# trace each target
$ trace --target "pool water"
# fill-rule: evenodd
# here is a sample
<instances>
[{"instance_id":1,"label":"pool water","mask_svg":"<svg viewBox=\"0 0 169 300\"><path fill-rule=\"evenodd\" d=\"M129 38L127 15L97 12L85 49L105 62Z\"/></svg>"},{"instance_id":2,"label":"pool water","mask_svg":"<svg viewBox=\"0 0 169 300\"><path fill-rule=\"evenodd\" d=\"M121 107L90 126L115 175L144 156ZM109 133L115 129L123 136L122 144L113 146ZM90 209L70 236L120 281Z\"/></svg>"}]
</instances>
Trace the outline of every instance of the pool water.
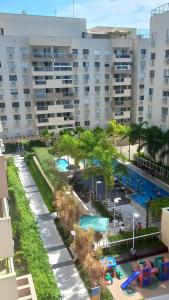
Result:
<instances>
[{"instance_id":1,"label":"pool water","mask_svg":"<svg viewBox=\"0 0 169 300\"><path fill-rule=\"evenodd\" d=\"M146 206L146 201L148 201L152 198L153 199L162 197L169 196L169 192L168 192L163 189L139 174L133 170L129 167L128 166L127 175L124 175L120 178L123 184L125 184L128 188L132 189L135 193L134 194L130 196L134 201L143 206Z\"/></svg>"},{"instance_id":2,"label":"pool water","mask_svg":"<svg viewBox=\"0 0 169 300\"><path fill-rule=\"evenodd\" d=\"M69 170L67 168L69 164L67 160L65 159L57 159L56 161L56 165L58 169L60 172L65 172Z\"/></svg>"}]
</instances>

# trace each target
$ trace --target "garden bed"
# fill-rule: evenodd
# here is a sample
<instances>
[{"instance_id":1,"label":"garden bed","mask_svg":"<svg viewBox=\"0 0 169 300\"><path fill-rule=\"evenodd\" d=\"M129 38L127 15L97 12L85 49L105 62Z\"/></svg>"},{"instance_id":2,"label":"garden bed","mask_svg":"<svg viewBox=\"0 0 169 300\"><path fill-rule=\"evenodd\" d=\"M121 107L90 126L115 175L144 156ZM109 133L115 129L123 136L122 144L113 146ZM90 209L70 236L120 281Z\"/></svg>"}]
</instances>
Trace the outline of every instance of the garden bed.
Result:
<instances>
[{"instance_id":1,"label":"garden bed","mask_svg":"<svg viewBox=\"0 0 169 300\"><path fill-rule=\"evenodd\" d=\"M31 211L29 207L28 201L26 197L15 166L13 160L9 159L7 165L8 185L9 187L10 201L14 201L13 202L16 208L15 221L16 226L14 232L14 239L17 233L17 240L20 245L21 251L23 252L23 256L27 263L28 272L32 274L33 279L38 299L39 300L56 300L60 299L60 294L59 290L56 285L52 270L49 263L47 254L44 248L37 225Z\"/></svg>"}]
</instances>

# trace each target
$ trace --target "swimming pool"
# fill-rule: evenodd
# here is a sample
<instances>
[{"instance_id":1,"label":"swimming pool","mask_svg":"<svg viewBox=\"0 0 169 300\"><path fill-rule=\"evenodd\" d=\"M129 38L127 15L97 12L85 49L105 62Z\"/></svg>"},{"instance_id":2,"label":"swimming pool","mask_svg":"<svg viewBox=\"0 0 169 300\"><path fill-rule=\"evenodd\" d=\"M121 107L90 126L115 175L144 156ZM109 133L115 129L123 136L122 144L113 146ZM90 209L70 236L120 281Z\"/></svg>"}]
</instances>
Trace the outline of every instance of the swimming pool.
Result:
<instances>
[{"instance_id":1,"label":"swimming pool","mask_svg":"<svg viewBox=\"0 0 169 300\"><path fill-rule=\"evenodd\" d=\"M146 207L146 201L149 201L152 197L152 199L168 196L169 194L167 191L158 186L154 183L144 177L136 172L130 167L128 167L127 170L127 175L124 175L120 178L123 184L124 184L135 192L137 192L133 194L129 197L142 206Z\"/></svg>"},{"instance_id":2,"label":"swimming pool","mask_svg":"<svg viewBox=\"0 0 169 300\"><path fill-rule=\"evenodd\" d=\"M67 168L69 164L67 160L65 159L57 159L55 163L57 167L60 172L65 172L69 170Z\"/></svg>"}]
</instances>

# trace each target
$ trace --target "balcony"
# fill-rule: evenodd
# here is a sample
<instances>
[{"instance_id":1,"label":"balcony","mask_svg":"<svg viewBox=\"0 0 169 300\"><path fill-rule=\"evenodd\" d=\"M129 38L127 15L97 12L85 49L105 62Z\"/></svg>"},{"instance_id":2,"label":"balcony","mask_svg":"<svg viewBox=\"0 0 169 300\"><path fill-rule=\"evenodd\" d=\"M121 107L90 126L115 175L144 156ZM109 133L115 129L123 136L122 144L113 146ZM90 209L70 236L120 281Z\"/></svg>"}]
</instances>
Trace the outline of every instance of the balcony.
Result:
<instances>
[{"instance_id":1,"label":"balcony","mask_svg":"<svg viewBox=\"0 0 169 300\"><path fill-rule=\"evenodd\" d=\"M31 55L31 61L35 61L39 62L46 61L51 61L52 59L52 53L50 52L46 53L39 51L41 52L36 52L35 54L34 51Z\"/></svg>"},{"instance_id":2,"label":"balcony","mask_svg":"<svg viewBox=\"0 0 169 300\"><path fill-rule=\"evenodd\" d=\"M49 119L47 118L41 118L37 119L37 122L40 123L48 123L49 121Z\"/></svg>"},{"instance_id":3,"label":"balcony","mask_svg":"<svg viewBox=\"0 0 169 300\"><path fill-rule=\"evenodd\" d=\"M169 77L165 77L164 80L164 84L167 85L169 84Z\"/></svg>"},{"instance_id":4,"label":"balcony","mask_svg":"<svg viewBox=\"0 0 169 300\"><path fill-rule=\"evenodd\" d=\"M53 67L51 66L34 66L32 69L33 72L52 72L53 71Z\"/></svg>"},{"instance_id":5,"label":"balcony","mask_svg":"<svg viewBox=\"0 0 169 300\"><path fill-rule=\"evenodd\" d=\"M166 57L164 61L164 63L168 65L169 63L169 57Z\"/></svg>"},{"instance_id":6,"label":"balcony","mask_svg":"<svg viewBox=\"0 0 169 300\"><path fill-rule=\"evenodd\" d=\"M55 53L54 51L53 55L54 61L57 62L73 61L73 55L72 54L68 54L62 53L64 54L60 53Z\"/></svg>"},{"instance_id":7,"label":"balcony","mask_svg":"<svg viewBox=\"0 0 169 300\"><path fill-rule=\"evenodd\" d=\"M168 98L167 97L163 97L162 100L163 105L164 104L168 104Z\"/></svg>"},{"instance_id":8,"label":"balcony","mask_svg":"<svg viewBox=\"0 0 169 300\"><path fill-rule=\"evenodd\" d=\"M23 276L17 277L17 285L18 295L19 299L17 300L37 300L36 294L32 278L31 274L27 275L25 275Z\"/></svg>"},{"instance_id":9,"label":"balcony","mask_svg":"<svg viewBox=\"0 0 169 300\"><path fill-rule=\"evenodd\" d=\"M161 122L165 123L167 118L167 115L165 114L161 114Z\"/></svg>"}]
</instances>

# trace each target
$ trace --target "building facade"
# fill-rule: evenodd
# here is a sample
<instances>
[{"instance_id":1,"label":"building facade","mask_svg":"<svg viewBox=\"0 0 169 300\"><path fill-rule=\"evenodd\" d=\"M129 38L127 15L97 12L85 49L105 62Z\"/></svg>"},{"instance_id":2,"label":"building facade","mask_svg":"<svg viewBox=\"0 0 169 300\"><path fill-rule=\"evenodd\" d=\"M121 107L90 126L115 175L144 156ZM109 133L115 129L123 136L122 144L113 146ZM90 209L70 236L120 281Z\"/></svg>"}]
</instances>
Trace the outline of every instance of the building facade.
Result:
<instances>
[{"instance_id":1,"label":"building facade","mask_svg":"<svg viewBox=\"0 0 169 300\"><path fill-rule=\"evenodd\" d=\"M148 53L147 62L148 67L147 70L147 90L146 95L145 110L144 119L148 121L149 126L154 125L158 126L164 131L169 129L169 119L168 115L169 103L169 3L159 7L152 10L150 24L150 30L149 49Z\"/></svg>"},{"instance_id":2,"label":"building facade","mask_svg":"<svg viewBox=\"0 0 169 300\"><path fill-rule=\"evenodd\" d=\"M104 128L112 117L121 123L127 124L131 121L134 104L132 85L134 81L133 72L133 61L137 37L135 28L96 27L87 31L85 19L49 17L9 14L0 14L0 118L3 128L3 138L16 138L26 136L37 136L42 129L46 128L56 133L66 128L71 129L81 126L88 128L93 128L97 126Z\"/></svg>"}]
</instances>

